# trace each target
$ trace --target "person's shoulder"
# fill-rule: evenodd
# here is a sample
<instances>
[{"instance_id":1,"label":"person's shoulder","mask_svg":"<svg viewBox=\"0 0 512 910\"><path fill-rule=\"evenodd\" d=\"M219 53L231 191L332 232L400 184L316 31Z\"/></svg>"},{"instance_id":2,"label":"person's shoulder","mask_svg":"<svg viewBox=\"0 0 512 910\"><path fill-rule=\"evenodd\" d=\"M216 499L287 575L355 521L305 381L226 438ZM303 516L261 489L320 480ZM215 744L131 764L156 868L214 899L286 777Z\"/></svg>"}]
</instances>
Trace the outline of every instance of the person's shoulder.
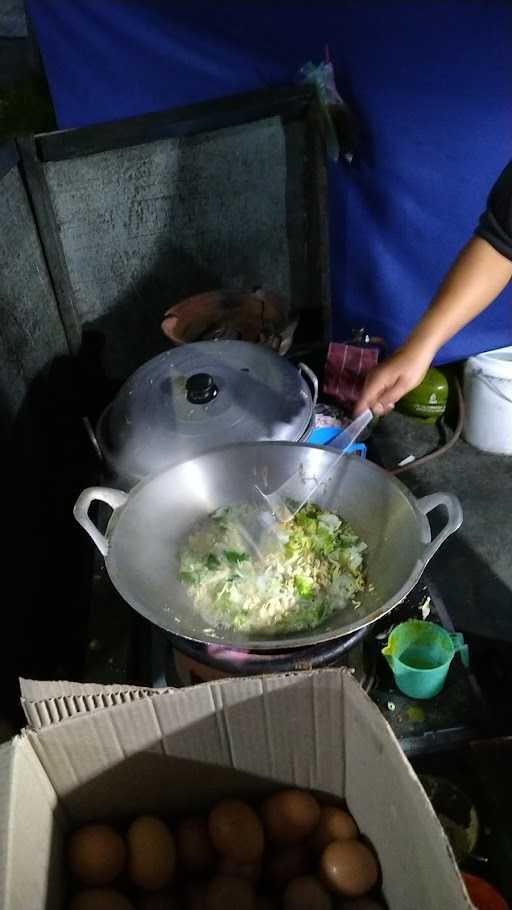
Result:
<instances>
[{"instance_id":1,"label":"person's shoulder","mask_svg":"<svg viewBox=\"0 0 512 910\"><path fill-rule=\"evenodd\" d=\"M490 201L496 201L496 197L504 195L508 201L510 200L512 193L512 159L504 168L491 189L490 197Z\"/></svg>"},{"instance_id":2,"label":"person's shoulder","mask_svg":"<svg viewBox=\"0 0 512 910\"><path fill-rule=\"evenodd\" d=\"M512 261L512 160L504 168L492 188L489 194L485 211L481 215L478 226L475 233L489 243L499 252Z\"/></svg>"}]
</instances>

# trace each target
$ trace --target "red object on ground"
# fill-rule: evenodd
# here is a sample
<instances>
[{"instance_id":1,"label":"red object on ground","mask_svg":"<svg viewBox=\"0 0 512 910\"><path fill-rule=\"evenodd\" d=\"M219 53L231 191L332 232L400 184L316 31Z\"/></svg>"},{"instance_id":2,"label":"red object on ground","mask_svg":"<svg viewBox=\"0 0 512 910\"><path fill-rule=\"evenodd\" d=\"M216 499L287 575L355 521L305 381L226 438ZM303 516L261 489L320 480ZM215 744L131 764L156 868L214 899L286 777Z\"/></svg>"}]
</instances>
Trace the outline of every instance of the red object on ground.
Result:
<instances>
[{"instance_id":1,"label":"red object on ground","mask_svg":"<svg viewBox=\"0 0 512 910\"><path fill-rule=\"evenodd\" d=\"M468 873L463 873L463 878L470 898L476 910L509 910L509 906L496 889L483 879Z\"/></svg>"}]
</instances>

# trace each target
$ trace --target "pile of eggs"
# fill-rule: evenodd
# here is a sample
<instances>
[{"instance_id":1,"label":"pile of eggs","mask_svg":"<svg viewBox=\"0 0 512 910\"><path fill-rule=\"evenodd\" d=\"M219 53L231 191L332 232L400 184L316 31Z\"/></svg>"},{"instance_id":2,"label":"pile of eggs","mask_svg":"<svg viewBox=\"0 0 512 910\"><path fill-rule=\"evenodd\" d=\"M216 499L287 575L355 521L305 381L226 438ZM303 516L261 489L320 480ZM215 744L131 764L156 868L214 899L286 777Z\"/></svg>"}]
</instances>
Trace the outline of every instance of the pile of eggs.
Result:
<instances>
[{"instance_id":1,"label":"pile of eggs","mask_svg":"<svg viewBox=\"0 0 512 910\"><path fill-rule=\"evenodd\" d=\"M89 824L74 831L70 836L67 849L67 862L73 881L73 895L68 905L70 910L202 910L383 910L384 904L374 895L380 876L378 861L372 849L360 837L356 823L348 812L338 806L322 804L309 792L289 789L273 794L256 807L238 799L225 799L215 804L207 816L192 816L179 819L171 828L162 819L149 815L139 817L123 832L104 824Z\"/></svg>"}]
</instances>

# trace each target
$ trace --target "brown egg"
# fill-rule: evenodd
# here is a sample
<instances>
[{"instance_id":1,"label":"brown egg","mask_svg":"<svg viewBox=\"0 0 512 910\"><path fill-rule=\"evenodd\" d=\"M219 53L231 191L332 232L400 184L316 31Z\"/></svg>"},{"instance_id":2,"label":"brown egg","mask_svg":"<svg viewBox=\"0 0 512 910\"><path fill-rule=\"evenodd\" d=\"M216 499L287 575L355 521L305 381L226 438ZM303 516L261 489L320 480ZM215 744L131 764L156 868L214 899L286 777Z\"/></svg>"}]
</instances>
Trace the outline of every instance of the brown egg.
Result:
<instances>
[{"instance_id":1,"label":"brown egg","mask_svg":"<svg viewBox=\"0 0 512 910\"><path fill-rule=\"evenodd\" d=\"M284 910L331 910L332 906L332 901L330 895L322 883L316 878L312 876L302 876L291 881L284 892L283 905Z\"/></svg>"},{"instance_id":2,"label":"brown egg","mask_svg":"<svg viewBox=\"0 0 512 910\"><path fill-rule=\"evenodd\" d=\"M126 861L126 847L123 839L112 827L101 824L89 824L75 831L71 836L68 843L68 863L72 873L81 882L88 885L95 886L111 884L122 872Z\"/></svg>"},{"instance_id":3,"label":"brown egg","mask_svg":"<svg viewBox=\"0 0 512 910\"><path fill-rule=\"evenodd\" d=\"M291 880L303 875L308 871L309 863L309 858L306 847L302 844L286 847L276 850L274 849L269 856L266 866L266 876L271 883L279 888L283 887Z\"/></svg>"},{"instance_id":4,"label":"brown egg","mask_svg":"<svg viewBox=\"0 0 512 910\"><path fill-rule=\"evenodd\" d=\"M217 876L212 880L208 886L206 895L205 910L240 910L254 910L255 904L255 896L254 891L250 884L245 880L227 876Z\"/></svg>"},{"instance_id":5,"label":"brown egg","mask_svg":"<svg viewBox=\"0 0 512 910\"><path fill-rule=\"evenodd\" d=\"M357 838L359 833L356 823L349 813L337 807L331 806L321 806L320 811L320 818L318 823L309 840L309 844L311 848L316 854L320 854L328 844L334 841L343 841Z\"/></svg>"},{"instance_id":6,"label":"brown egg","mask_svg":"<svg viewBox=\"0 0 512 910\"><path fill-rule=\"evenodd\" d=\"M178 865L186 871L201 874L208 871L215 865L216 855L211 842L206 819L199 817L188 817L179 822L175 831L175 837Z\"/></svg>"},{"instance_id":7,"label":"brown egg","mask_svg":"<svg viewBox=\"0 0 512 910\"><path fill-rule=\"evenodd\" d=\"M355 840L340 842L333 842L326 847L320 859L320 872L325 883L333 891L346 897L360 897L366 895L376 884L379 874L378 864L374 854L365 844Z\"/></svg>"},{"instance_id":8,"label":"brown egg","mask_svg":"<svg viewBox=\"0 0 512 910\"><path fill-rule=\"evenodd\" d=\"M148 891L159 891L169 885L173 878L175 866L175 845L173 837L170 831L163 821L153 816L141 816L132 823L127 833L128 847L128 866L130 879L136 886Z\"/></svg>"},{"instance_id":9,"label":"brown egg","mask_svg":"<svg viewBox=\"0 0 512 910\"><path fill-rule=\"evenodd\" d=\"M225 800L218 803L211 811L208 822L209 833L215 849L224 856L242 865L251 865L259 863L264 849L264 834L262 825L255 811L247 804L239 800Z\"/></svg>"},{"instance_id":10,"label":"brown egg","mask_svg":"<svg viewBox=\"0 0 512 910\"><path fill-rule=\"evenodd\" d=\"M261 874L261 867L259 864L245 865L238 864L227 858L223 858L219 864L218 871L220 875L244 879L253 884L257 882Z\"/></svg>"},{"instance_id":11,"label":"brown egg","mask_svg":"<svg viewBox=\"0 0 512 910\"><path fill-rule=\"evenodd\" d=\"M85 890L75 895L72 899L69 906L69 910L134 910L133 904L122 894L113 890L107 889L92 889Z\"/></svg>"},{"instance_id":12,"label":"brown egg","mask_svg":"<svg viewBox=\"0 0 512 910\"><path fill-rule=\"evenodd\" d=\"M284 845L291 845L299 843L311 834L316 827L320 817L320 808L316 799L310 793L303 791L290 789L279 792L265 800L262 806L262 814L265 830L270 840L274 843Z\"/></svg>"}]
</instances>

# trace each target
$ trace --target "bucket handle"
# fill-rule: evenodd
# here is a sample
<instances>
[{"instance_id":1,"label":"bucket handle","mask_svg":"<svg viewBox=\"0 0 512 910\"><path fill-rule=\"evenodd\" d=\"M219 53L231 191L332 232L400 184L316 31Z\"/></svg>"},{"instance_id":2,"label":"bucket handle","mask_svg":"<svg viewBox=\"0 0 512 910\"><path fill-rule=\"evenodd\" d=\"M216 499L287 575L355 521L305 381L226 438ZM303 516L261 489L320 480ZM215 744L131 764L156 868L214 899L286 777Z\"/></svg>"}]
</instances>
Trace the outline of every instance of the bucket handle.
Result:
<instances>
[{"instance_id":1,"label":"bucket handle","mask_svg":"<svg viewBox=\"0 0 512 910\"><path fill-rule=\"evenodd\" d=\"M457 497L451 494L441 492L429 495L422 498L417 501L417 506L425 517L428 517L429 513L438 507L443 506L447 512L447 522L439 533L427 546L423 555L422 561L424 568L448 537L459 529L463 520L463 513L461 505Z\"/></svg>"},{"instance_id":2,"label":"bucket handle","mask_svg":"<svg viewBox=\"0 0 512 910\"><path fill-rule=\"evenodd\" d=\"M497 383L481 370L477 370L474 375L483 381L496 395L504 400L508 403L512 404L512 398L508 396L502 391Z\"/></svg>"},{"instance_id":3,"label":"bucket handle","mask_svg":"<svg viewBox=\"0 0 512 910\"><path fill-rule=\"evenodd\" d=\"M73 510L73 514L78 523L82 526L92 539L104 557L107 555L109 546L107 537L101 533L88 514L91 504L95 501L101 501L108 505L114 512L123 506L126 502L128 498L128 494L122 491L116 489L105 487L89 487L81 493L76 502Z\"/></svg>"},{"instance_id":4,"label":"bucket handle","mask_svg":"<svg viewBox=\"0 0 512 910\"><path fill-rule=\"evenodd\" d=\"M466 644L462 633L448 633L453 645L455 653L459 653L464 667L469 668L469 652L468 645Z\"/></svg>"}]
</instances>

